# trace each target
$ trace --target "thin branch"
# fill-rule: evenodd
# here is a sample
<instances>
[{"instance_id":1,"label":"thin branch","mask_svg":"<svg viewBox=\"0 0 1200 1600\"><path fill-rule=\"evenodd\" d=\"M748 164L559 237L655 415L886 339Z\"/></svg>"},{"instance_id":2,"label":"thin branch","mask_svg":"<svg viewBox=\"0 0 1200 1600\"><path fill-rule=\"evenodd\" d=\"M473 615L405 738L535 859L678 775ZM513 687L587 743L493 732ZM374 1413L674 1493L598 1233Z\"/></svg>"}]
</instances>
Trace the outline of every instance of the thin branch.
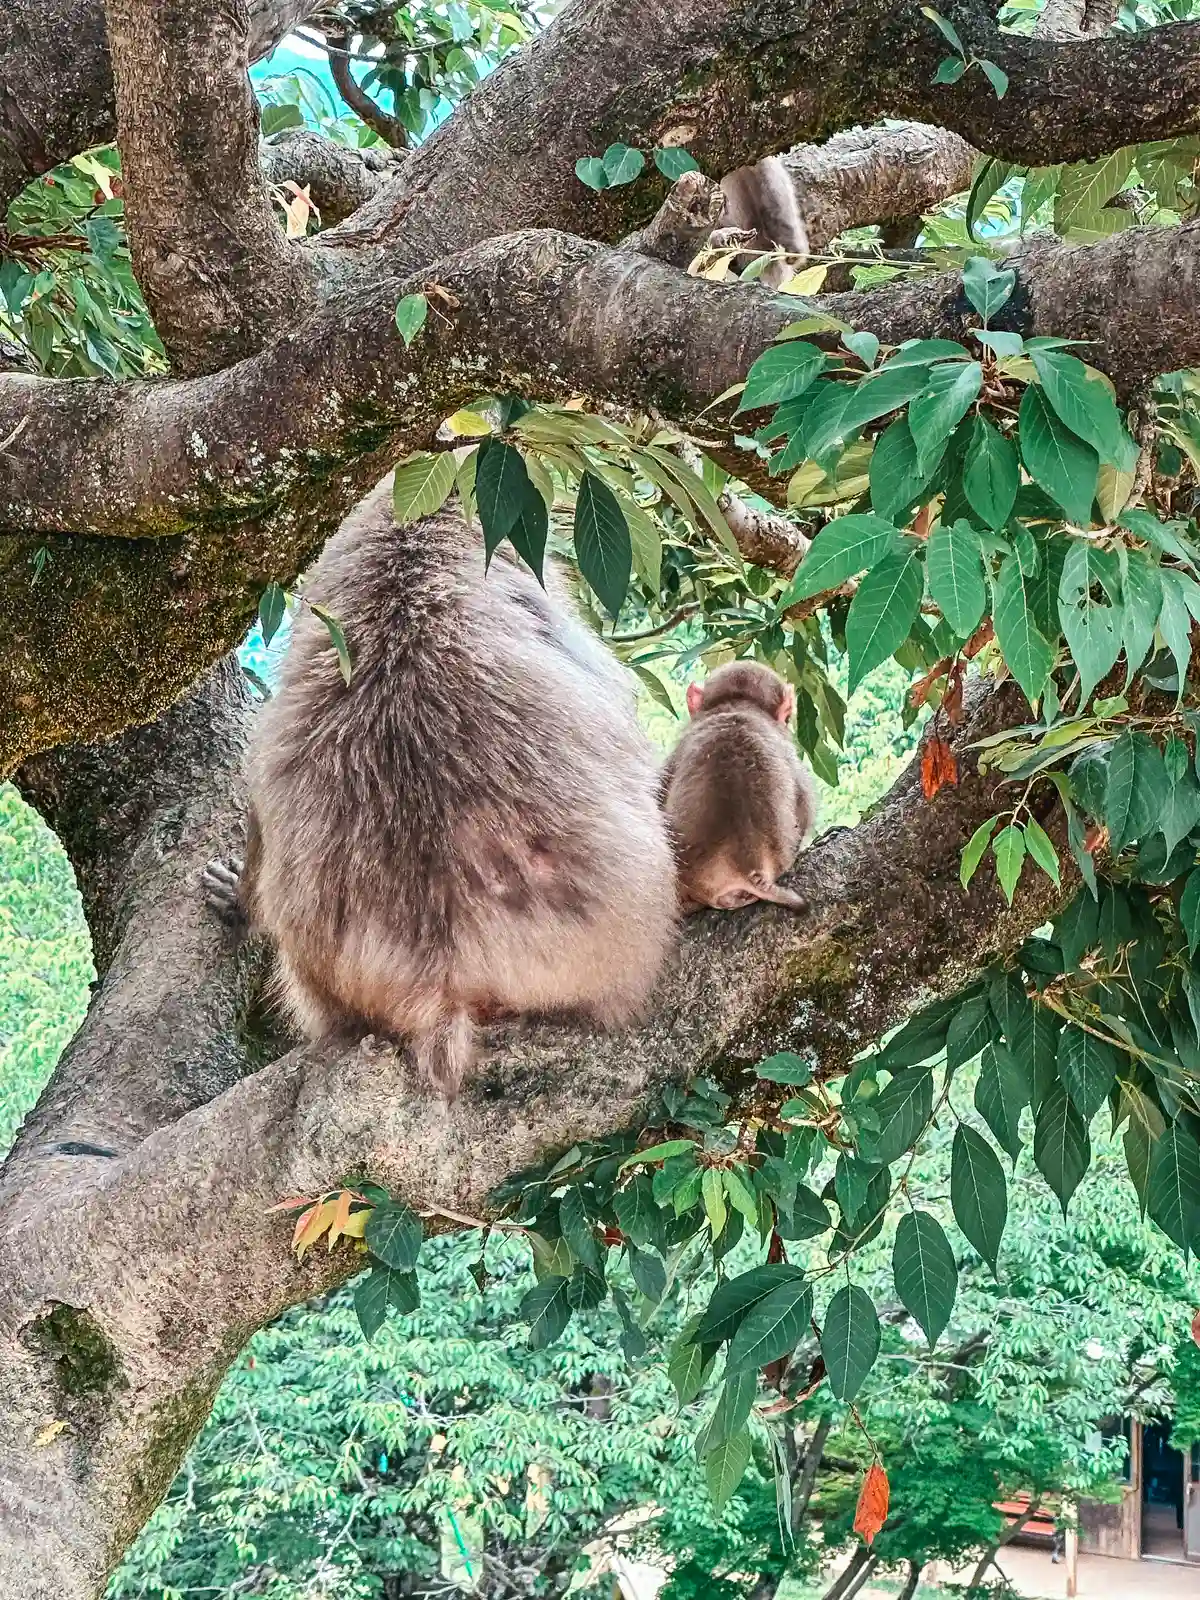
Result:
<instances>
[{"instance_id":1,"label":"thin branch","mask_svg":"<svg viewBox=\"0 0 1200 1600\"><path fill-rule=\"evenodd\" d=\"M330 47L328 57L331 76L346 105L380 138L391 147L401 149L409 145L409 137L403 123L396 117L385 112L354 77L351 67L351 54L348 49L349 36L329 34L327 38Z\"/></svg>"}]
</instances>

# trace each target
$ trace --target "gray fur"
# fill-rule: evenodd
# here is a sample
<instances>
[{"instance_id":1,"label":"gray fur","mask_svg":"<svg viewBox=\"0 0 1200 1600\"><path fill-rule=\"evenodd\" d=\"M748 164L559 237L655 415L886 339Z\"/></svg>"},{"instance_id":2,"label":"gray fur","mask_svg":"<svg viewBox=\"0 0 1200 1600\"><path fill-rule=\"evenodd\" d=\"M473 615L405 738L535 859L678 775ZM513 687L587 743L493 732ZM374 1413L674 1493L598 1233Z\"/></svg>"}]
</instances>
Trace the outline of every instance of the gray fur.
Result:
<instances>
[{"instance_id":1,"label":"gray fur","mask_svg":"<svg viewBox=\"0 0 1200 1600\"><path fill-rule=\"evenodd\" d=\"M354 668L345 686L325 627L305 609L298 619L277 693L259 714L250 760L252 824L241 894L252 924L276 941L281 999L303 1032L315 1038L350 1025L408 1039L426 1081L452 1098L474 1058L474 1019L509 1013L577 1012L611 1028L641 1014L675 936L674 866L666 826L657 805L654 753L638 726L629 680L607 651L572 615L560 585L548 569L546 593L528 572L498 554L485 577L482 541L455 512L444 511L408 529L394 526L388 480L362 503L328 544L303 591L342 622Z\"/></svg>"},{"instance_id":2,"label":"gray fur","mask_svg":"<svg viewBox=\"0 0 1200 1600\"><path fill-rule=\"evenodd\" d=\"M769 157L753 165L739 168L720 181L725 197L725 207L717 227L751 232L754 236L747 244L755 251L785 250L799 259L792 263L773 262L764 269L760 281L768 287L777 288L801 267L809 254L808 235L797 203L794 185L786 167L778 157ZM734 269L741 271L751 258L747 256L734 259Z\"/></svg>"},{"instance_id":3,"label":"gray fur","mask_svg":"<svg viewBox=\"0 0 1200 1600\"><path fill-rule=\"evenodd\" d=\"M773 671L757 663L740 661L718 669L705 681L689 724L663 769L662 800L677 846L681 908L688 912L707 905L729 910L762 899L802 911L806 904L794 891L777 887L776 879L790 868L813 826L816 808L810 779L799 758L788 724L794 705L794 692Z\"/></svg>"}]
</instances>

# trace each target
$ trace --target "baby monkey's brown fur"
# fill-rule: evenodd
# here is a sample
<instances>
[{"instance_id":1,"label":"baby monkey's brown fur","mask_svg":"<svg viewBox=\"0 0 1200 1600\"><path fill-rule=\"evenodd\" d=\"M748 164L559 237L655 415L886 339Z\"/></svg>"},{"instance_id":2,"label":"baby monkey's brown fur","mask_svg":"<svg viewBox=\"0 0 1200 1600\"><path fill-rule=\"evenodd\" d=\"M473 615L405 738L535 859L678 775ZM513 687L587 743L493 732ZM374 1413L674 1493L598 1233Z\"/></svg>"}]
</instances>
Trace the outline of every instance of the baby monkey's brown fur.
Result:
<instances>
[{"instance_id":1,"label":"baby monkey's brown fur","mask_svg":"<svg viewBox=\"0 0 1200 1600\"><path fill-rule=\"evenodd\" d=\"M777 886L777 878L791 867L816 817L811 783L800 761L788 726L795 709L794 691L775 672L754 662L729 663L688 690L688 708L692 719L662 771L663 806L676 841L680 903L685 914L707 906L730 910L761 900L804 911L807 903L796 892Z\"/></svg>"}]
</instances>

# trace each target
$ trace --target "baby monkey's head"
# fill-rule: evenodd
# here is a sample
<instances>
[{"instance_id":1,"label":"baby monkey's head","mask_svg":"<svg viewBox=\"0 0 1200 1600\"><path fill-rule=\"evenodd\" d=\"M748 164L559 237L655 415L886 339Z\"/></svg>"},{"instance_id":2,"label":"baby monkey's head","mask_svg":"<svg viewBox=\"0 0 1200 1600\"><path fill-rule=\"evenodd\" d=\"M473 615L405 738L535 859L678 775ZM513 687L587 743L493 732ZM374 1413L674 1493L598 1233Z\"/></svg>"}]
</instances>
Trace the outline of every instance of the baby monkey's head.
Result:
<instances>
[{"instance_id":1,"label":"baby monkey's head","mask_svg":"<svg viewBox=\"0 0 1200 1600\"><path fill-rule=\"evenodd\" d=\"M795 696L793 688L771 669L756 662L737 661L718 668L701 684L690 684L687 691L687 709L693 718L723 706L748 703L784 726L789 722L795 710Z\"/></svg>"}]
</instances>

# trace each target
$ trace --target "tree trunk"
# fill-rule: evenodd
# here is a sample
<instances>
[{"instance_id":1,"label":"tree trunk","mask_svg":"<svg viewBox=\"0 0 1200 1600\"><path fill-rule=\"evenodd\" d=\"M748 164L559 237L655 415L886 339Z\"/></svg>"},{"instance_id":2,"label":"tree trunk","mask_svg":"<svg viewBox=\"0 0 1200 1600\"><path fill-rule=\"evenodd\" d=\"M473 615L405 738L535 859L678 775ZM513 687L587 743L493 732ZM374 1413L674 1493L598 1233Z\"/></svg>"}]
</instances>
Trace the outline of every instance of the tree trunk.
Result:
<instances>
[{"instance_id":1,"label":"tree trunk","mask_svg":"<svg viewBox=\"0 0 1200 1600\"><path fill-rule=\"evenodd\" d=\"M873 1560L867 1546L860 1544L855 1549L850 1561L825 1592L820 1600L847 1600L858 1586L858 1578Z\"/></svg>"},{"instance_id":2,"label":"tree trunk","mask_svg":"<svg viewBox=\"0 0 1200 1600\"><path fill-rule=\"evenodd\" d=\"M988 1549L980 1560L973 1574L969 1587L974 1588L980 1585L987 1570L993 1563L999 1551L1014 1539L1040 1510L1040 1503L1032 1501L1025 1512L1010 1525L999 1539Z\"/></svg>"},{"instance_id":3,"label":"tree trunk","mask_svg":"<svg viewBox=\"0 0 1200 1600\"><path fill-rule=\"evenodd\" d=\"M797 1529L806 1515L816 1484L825 1443L832 1428L832 1417L826 1414L821 1416L807 1446L800 1472L794 1486L792 1504L792 1528Z\"/></svg>"},{"instance_id":4,"label":"tree trunk","mask_svg":"<svg viewBox=\"0 0 1200 1600\"><path fill-rule=\"evenodd\" d=\"M922 1567L921 1563L911 1559L908 1564L908 1574L903 1588L898 1596L898 1600L914 1600L919 1583Z\"/></svg>"}]
</instances>

